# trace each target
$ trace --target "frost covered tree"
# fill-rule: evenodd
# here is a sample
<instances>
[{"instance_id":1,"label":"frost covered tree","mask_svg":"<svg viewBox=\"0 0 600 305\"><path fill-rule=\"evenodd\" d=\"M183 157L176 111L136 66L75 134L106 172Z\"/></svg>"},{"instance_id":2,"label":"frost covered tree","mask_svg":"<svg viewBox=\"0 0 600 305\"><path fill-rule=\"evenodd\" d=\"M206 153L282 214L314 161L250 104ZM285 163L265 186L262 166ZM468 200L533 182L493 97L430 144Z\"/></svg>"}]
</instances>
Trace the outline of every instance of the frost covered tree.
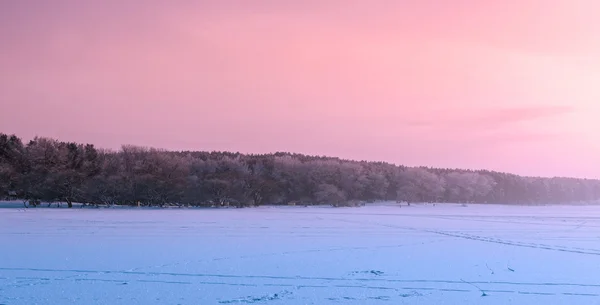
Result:
<instances>
[{"instance_id":1,"label":"frost covered tree","mask_svg":"<svg viewBox=\"0 0 600 305\"><path fill-rule=\"evenodd\" d=\"M399 166L381 162L354 161L320 156L312 156L281 152L271 154L253 155L226 152L170 151L127 145L116 151L97 149L93 145L64 142L39 136L24 145L21 139L13 135L0 134L0 197L6 197L10 193L30 202L33 207L40 202L66 202L69 207L74 202L89 204L165 206L170 205L217 206L234 205L239 207L266 204L284 204L300 202L306 205L321 203L339 206L354 202L385 200L399 200L411 202L466 202L531 204L542 203L564 203L600 199L600 181L588 179L525 177L500 172Z\"/></svg>"},{"instance_id":2,"label":"frost covered tree","mask_svg":"<svg viewBox=\"0 0 600 305\"><path fill-rule=\"evenodd\" d=\"M436 202L442 200L446 186L446 182L444 178L428 171L426 168L408 168L398 172L397 177L398 184L397 195L397 200L411 202Z\"/></svg>"},{"instance_id":3,"label":"frost covered tree","mask_svg":"<svg viewBox=\"0 0 600 305\"><path fill-rule=\"evenodd\" d=\"M343 204L347 199L346 195L344 192L334 185L326 183L318 185L315 195L316 203L329 204L336 206Z\"/></svg>"}]
</instances>

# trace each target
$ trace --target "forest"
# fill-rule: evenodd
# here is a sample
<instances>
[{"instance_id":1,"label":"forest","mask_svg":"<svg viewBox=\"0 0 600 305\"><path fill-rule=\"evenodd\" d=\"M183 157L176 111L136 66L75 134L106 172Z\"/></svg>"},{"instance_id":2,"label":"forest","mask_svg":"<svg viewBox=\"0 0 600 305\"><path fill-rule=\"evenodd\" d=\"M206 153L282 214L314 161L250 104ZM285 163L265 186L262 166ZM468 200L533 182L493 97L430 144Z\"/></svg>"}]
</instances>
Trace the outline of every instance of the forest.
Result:
<instances>
[{"instance_id":1,"label":"forest","mask_svg":"<svg viewBox=\"0 0 600 305\"><path fill-rule=\"evenodd\" d=\"M224 206L245 207L264 205L307 205L326 204L336 206L355 206L377 201L391 201L414 203L445 203L556 204L600 200L600 181L591 179L527 177L506 173L482 170L468 170L402 166L380 162L354 161L330 157L314 156L282 152L267 154L246 154L226 152L186 151L169 151L129 145L125 145L118 151L100 149L91 144L63 142L49 138L37 137L25 144L17 135L0 134L0 197L23 200L29 208L43 203L62 202L72 207L74 202L86 205L177 206L220 207Z\"/></svg>"}]
</instances>

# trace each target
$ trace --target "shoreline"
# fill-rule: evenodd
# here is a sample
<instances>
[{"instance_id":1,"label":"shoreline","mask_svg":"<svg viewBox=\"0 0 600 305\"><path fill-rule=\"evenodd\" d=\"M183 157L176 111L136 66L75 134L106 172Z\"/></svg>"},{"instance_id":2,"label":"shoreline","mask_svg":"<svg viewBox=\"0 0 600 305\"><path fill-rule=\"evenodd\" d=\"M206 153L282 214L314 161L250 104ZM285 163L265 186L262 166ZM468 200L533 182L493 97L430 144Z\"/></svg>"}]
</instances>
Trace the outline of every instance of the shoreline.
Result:
<instances>
[{"instance_id":1,"label":"shoreline","mask_svg":"<svg viewBox=\"0 0 600 305\"><path fill-rule=\"evenodd\" d=\"M584 202L533 204L509 203L454 203L450 202L436 203L412 203L408 205L405 203L397 203L393 201L385 201L370 203L360 206L333 206L329 204L299 205L286 205L268 204L257 206L247 206L243 207L227 206L218 207L214 206L187 206L167 205L162 207L158 206L107 205L84 205L80 203L73 203L73 208L68 208L66 202L62 202L42 203L35 207L30 206L26 207L21 199L11 201L0 201L0 209L23 209L27 210L46 209L64 209L79 210L83 209L92 210L104 209L115 210L233 210L238 210L249 209L253 210L263 208L302 209L314 208L349 209L354 209L380 207L396 207L400 209L428 207L433 208L438 207L448 207L467 208L472 205L478 207L484 206L495 207L570 207L593 206L600 206L600 202L596 201L590 202Z\"/></svg>"}]
</instances>

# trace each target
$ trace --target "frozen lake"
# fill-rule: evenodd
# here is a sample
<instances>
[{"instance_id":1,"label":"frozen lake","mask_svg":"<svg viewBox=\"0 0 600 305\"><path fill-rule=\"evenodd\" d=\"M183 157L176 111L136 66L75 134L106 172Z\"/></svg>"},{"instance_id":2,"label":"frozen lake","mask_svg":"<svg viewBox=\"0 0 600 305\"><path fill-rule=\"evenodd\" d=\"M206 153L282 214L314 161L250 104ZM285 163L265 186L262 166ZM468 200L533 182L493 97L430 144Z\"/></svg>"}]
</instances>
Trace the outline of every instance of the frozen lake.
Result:
<instances>
[{"instance_id":1,"label":"frozen lake","mask_svg":"<svg viewBox=\"0 0 600 305\"><path fill-rule=\"evenodd\" d=\"M265 207L249 209L208 210L180 209L150 210L124 209L0 209L0 305L133 304L403 304L597 304L600 299L600 207L583 206L519 207L471 205L424 205L407 207L376 206L359 208L297 207Z\"/></svg>"}]
</instances>

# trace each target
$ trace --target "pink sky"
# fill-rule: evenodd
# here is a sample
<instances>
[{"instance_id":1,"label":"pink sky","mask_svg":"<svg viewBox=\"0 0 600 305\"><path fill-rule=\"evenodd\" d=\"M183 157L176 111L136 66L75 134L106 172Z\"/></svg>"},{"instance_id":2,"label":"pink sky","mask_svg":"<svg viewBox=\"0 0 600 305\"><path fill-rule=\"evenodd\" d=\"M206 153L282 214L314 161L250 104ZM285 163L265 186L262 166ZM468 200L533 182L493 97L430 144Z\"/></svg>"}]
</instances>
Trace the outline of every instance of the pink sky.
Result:
<instances>
[{"instance_id":1,"label":"pink sky","mask_svg":"<svg viewBox=\"0 0 600 305\"><path fill-rule=\"evenodd\" d=\"M14 133L26 139L39 135L115 148L125 143L172 149L241 151L254 153L284 151L439 167L482 168L532 175L600 178L600 13L600 0L518 0L492 1L470 0L420 0L360 1L342 0L264 1L54 0L0 1L0 132Z\"/></svg>"}]
</instances>

